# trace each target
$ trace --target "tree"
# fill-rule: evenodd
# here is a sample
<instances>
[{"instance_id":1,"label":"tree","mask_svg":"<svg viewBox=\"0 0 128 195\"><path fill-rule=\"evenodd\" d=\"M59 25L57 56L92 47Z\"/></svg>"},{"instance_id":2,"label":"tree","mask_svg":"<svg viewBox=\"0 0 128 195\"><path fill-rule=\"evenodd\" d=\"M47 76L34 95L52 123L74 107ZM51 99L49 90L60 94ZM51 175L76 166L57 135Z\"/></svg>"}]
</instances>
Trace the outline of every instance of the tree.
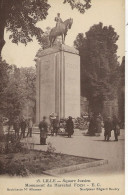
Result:
<instances>
[{"instance_id":1,"label":"tree","mask_svg":"<svg viewBox=\"0 0 128 195\"><path fill-rule=\"evenodd\" d=\"M22 108L22 106L24 99L23 95L20 90L19 86L20 82L20 70L14 65L10 66L10 70L11 71L7 72L8 76L8 81L4 87L3 92L1 95L1 101L0 108L3 115L4 116L8 118L9 118L10 124L12 124L13 120L16 117L14 116L19 116Z\"/></svg>"},{"instance_id":2,"label":"tree","mask_svg":"<svg viewBox=\"0 0 128 195\"><path fill-rule=\"evenodd\" d=\"M17 116L19 116L23 115L27 108L26 108L28 105L28 109L32 111L30 116L34 118L36 106L36 72L35 68L31 67L27 68L18 68L14 65L12 65L10 66L3 61L1 61L1 70L0 72L2 73L3 77L0 77L1 81L0 90L0 114L4 116L5 117L9 118L11 124L13 123L13 119Z\"/></svg>"},{"instance_id":3,"label":"tree","mask_svg":"<svg viewBox=\"0 0 128 195\"><path fill-rule=\"evenodd\" d=\"M10 32L10 36L9 37L12 41L14 43L18 44L18 42L20 42L26 45L28 42L32 41L34 35L37 39L39 43L43 41L40 39L42 38L43 32L41 29L36 27L36 23L41 20L44 20L48 14L48 10L50 6L47 2L47 0L0 0L0 55L1 57L1 52L3 47L5 43L4 36L4 31L5 29ZM64 3L69 3L72 9L76 8L80 13L84 13L86 9L88 9L91 7L90 2L91 4L91 0L84 0L82 4L80 1L72 0L64 0Z\"/></svg>"},{"instance_id":4,"label":"tree","mask_svg":"<svg viewBox=\"0 0 128 195\"><path fill-rule=\"evenodd\" d=\"M48 14L48 10L50 7L50 6L47 2L47 0L0 0L0 53L5 43L4 38L4 29L5 29L11 33L9 38L13 40L11 41L14 43L22 42L20 43L28 44L26 43L32 41L32 37L35 36L40 43L41 36L43 33L43 31L35 26L38 21L45 19Z\"/></svg>"},{"instance_id":5,"label":"tree","mask_svg":"<svg viewBox=\"0 0 128 195\"><path fill-rule=\"evenodd\" d=\"M116 45L116 41L117 41L119 37L112 26L105 26L101 23L92 26L89 31L85 33L85 36L81 33L77 36L75 41L74 42L75 47L79 50L81 58L81 95L87 97L89 101L90 107L91 107L93 111L102 112L103 106L103 101L106 100L112 100L117 97L118 80L119 76L118 72L119 65L118 61L117 50L118 46Z\"/></svg>"},{"instance_id":6,"label":"tree","mask_svg":"<svg viewBox=\"0 0 128 195\"><path fill-rule=\"evenodd\" d=\"M3 62L0 56L0 136L4 135L3 134L3 122L4 108L3 110L4 105L3 105L5 98L4 93L5 95L5 90L7 87L9 80L9 74L10 68L8 64L4 61Z\"/></svg>"},{"instance_id":7,"label":"tree","mask_svg":"<svg viewBox=\"0 0 128 195\"><path fill-rule=\"evenodd\" d=\"M22 109L22 115L23 113L27 116L25 117L32 117L35 122L36 106L36 69L34 67L30 67L28 68L21 68L20 71L20 78L21 76L20 81L21 85L20 88L20 92L21 90L24 98L24 103Z\"/></svg>"},{"instance_id":8,"label":"tree","mask_svg":"<svg viewBox=\"0 0 128 195\"><path fill-rule=\"evenodd\" d=\"M3 102L5 98L4 94L5 96L5 91L7 88L9 81L9 74L11 70L11 66L10 66L4 61L2 61L1 57L0 60L0 114L3 115L3 105L4 107Z\"/></svg>"},{"instance_id":9,"label":"tree","mask_svg":"<svg viewBox=\"0 0 128 195\"><path fill-rule=\"evenodd\" d=\"M11 68L5 61L2 61L1 57L0 60L0 95L7 86L9 78L8 74Z\"/></svg>"},{"instance_id":10,"label":"tree","mask_svg":"<svg viewBox=\"0 0 128 195\"><path fill-rule=\"evenodd\" d=\"M84 12L85 14L85 10L90 8L91 6L91 0L83 0L82 2L79 0L64 0L64 3L69 3L72 9L76 8L79 12L83 14Z\"/></svg>"},{"instance_id":11,"label":"tree","mask_svg":"<svg viewBox=\"0 0 128 195\"><path fill-rule=\"evenodd\" d=\"M118 95L119 110L119 116L122 123L124 123L125 119L125 59L124 55L122 59L121 66L119 67L120 79L120 80L118 88L118 92L119 96Z\"/></svg>"}]
</instances>

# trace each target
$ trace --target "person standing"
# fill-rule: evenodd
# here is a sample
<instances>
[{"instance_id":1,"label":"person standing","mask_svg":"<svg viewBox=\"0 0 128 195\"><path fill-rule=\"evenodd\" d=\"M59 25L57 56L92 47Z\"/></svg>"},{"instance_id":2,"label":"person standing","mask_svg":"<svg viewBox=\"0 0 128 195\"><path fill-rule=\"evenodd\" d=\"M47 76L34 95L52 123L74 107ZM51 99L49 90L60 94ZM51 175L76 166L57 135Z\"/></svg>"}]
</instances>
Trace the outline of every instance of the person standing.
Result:
<instances>
[{"instance_id":1,"label":"person standing","mask_svg":"<svg viewBox=\"0 0 128 195\"><path fill-rule=\"evenodd\" d=\"M59 122L58 115L53 121L53 135L55 132L56 137L58 132L59 126Z\"/></svg>"},{"instance_id":2,"label":"person standing","mask_svg":"<svg viewBox=\"0 0 128 195\"><path fill-rule=\"evenodd\" d=\"M113 118L113 127L115 139L115 141L118 141L118 137L120 134L120 127L118 118L115 116Z\"/></svg>"},{"instance_id":3,"label":"person standing","mask_svg":"<svg viewBox=\"0 0 128 195\"><path fill-rule=\"evenodd\" d=\"M24 139L25 137L25 132L26 128L27 124L26 126L26 122L24 118L24 116L21 121L21 133L20 137L22 138L22 135Z\"/></svg>"},{"instance_id":4,"label":"person standing","mask_svg":"<svg viewBox=\"0 0 128 195\"><path fill-rule=\"evenodd\" d=\"M19 117L17 116L13 123L13 127L15 131L15 138L19 138L19 136L20 124Z\"/></svg>"},{"instance_id":5,"label":"person standing","mask_svg":"<svg viewBox=\"0 0 128 195\"><path fill-rule=\"evenodd\" d=\"M72 117L70 115L69 118L66 123L66 130L68 133L68 137L72 138L71 137L72 134L73 136L74 131L74 124L72 120Z\"/></svg>"},{"instance_id":6,"label":"person standing","mask_svg":"<svg viewBox=\"0 0 128 195\"><path fill-rule=\"evenodd\" d=\"M104 123L104 127L105 131L104 135L105 137L105 142L107 140L108 142L111 136L112 124L110 116L109 118L108 116Z\"/></svg>"},{"instance_id":7,"label":"person standing","mask_svg":"<svg viewBox=\"0 0 128 195\"><path fill-rule=\"evenodd\" d=\"M102 131L101 122L102 122L99 116L97 116L96 121L96 133L101 133Z\"/></svg>"},{"instance_id":8,"label":"person standing","mask_svg":"<svg viewBox=\"0 0 128 195\"><path fill-rule=\"evenodd\" d=\"M46 141L48 128L48 123L46 121L46 117L44 116L42 121L39 123L40 135L40 144L42 145L46 145Z\"/></svg>"},{"instance_id":9,"label":"person standing","mask_svg":"<svg viewBox=\"0 0 128 195\"><path fill-rule=\"evenodd\" d=\"M31 118L28 120L28 129L27 138L29 134L30 137L32 137L32 132L33 122Z\"/></svg>"}]
</instances>

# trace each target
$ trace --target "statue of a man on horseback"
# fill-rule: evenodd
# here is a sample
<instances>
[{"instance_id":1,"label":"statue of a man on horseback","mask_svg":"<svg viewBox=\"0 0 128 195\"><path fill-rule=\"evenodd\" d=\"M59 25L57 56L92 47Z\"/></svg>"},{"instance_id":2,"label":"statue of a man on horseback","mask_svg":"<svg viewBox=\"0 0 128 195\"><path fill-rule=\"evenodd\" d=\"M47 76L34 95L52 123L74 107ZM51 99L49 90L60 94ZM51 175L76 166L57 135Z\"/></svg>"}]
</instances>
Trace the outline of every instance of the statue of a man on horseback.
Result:
<instances>
[{"instance_id":1,"label":"statue of a man on horseback","mask_svg":"<svg viewBox=\"0 0 128 195\"><path fill-rule=\"evenodd\" d=\"M60 13L57 13L57 17L55 17L56 25L56 27L59 27L61 22L62 23L63 23L62 19L60 17Z\"/></svg>"},{"instance_id":2,"label":"statue of a man on horseback","mask_svg":"<svg viewBox=\"0 0 128 195\"><path fill-rule=\"evenodd\" d=\"M60 12L59 14L58 12L57 17L55 17L56 25L56 27L52 28L49 35L50 45L51 46L53 46L53 44L57 36L62 36L62 42L64 45L66 34L67 36L67 32L70 28L71 30L72 22L73 24L73 20L72 18L68 19L63 22L61 18L60 17Z\"/></svg>"}]
</instances>

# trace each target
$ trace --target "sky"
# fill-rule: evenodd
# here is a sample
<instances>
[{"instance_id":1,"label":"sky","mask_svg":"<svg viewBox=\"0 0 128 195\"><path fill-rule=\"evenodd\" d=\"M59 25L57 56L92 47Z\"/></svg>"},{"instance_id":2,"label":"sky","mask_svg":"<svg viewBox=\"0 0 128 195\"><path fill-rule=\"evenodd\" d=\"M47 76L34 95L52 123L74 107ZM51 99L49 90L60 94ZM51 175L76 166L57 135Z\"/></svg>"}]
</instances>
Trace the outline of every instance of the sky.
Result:
<instances>
[{"instance_id":1,"label":"sky","mask_svg":"<svg viewBox=\"0 0 128 195\"><path fill-rule=\"evenodd\" d=\"M51 7L48 12L48 15L46 19L37 23L37 27L40 27L44 32L48 26L52 28L56 25L54 19L59 12L63 21L69 18L73 18L73 23L72 27L68 32L65 43L66 45L73 46L73 43L78 33L83 33L87 32L90 28L92 25L100 23L98 22L102 22L104 26L107 26L112 25L119 36L119 40L117 42L118 48L117 55L120 56L119 61L121 62L122 58L125 54L125 37L124 35L125 31L124 26L125 28L125 15L124 0L92 0L92 7L83 14L81 14L76 10L72 10L69 4L63 4L63 0L48 0L48 2L51 6ZM2 51L2 56L4 60L8 63L17 65L19 67L24 67L35 66L35 62L34 59L37 52L41 47L40 46L37 42L36 39L33 39L33 42L27 44L27 46L24 45L20 43L17 45L11 42L8 37L9 37L9 32L8 34L5 30L5 39L6 43Z\"/></svg>"}]
</instances>

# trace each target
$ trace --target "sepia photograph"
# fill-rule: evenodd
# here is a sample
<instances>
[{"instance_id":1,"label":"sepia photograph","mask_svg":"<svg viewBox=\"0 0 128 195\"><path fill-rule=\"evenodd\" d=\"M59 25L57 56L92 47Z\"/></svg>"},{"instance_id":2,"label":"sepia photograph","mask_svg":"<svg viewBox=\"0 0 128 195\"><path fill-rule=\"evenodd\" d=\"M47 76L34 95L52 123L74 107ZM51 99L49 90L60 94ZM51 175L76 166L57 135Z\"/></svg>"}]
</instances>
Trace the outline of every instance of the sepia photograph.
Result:
<instances>
[{"instance_id":1,"label":"sepia photograph","mask_svg":"<svg viewBox=\"0 0 128 195\"><path fill-rule=\"evenodd\" d=\"M59 194L68 195L81 194L99 195L99 193L107 195L125 195L125 25L125 0L0 0L0 193L3 195L7 194L11 195L18 194Z\"/></svg>"}]
</instances>

